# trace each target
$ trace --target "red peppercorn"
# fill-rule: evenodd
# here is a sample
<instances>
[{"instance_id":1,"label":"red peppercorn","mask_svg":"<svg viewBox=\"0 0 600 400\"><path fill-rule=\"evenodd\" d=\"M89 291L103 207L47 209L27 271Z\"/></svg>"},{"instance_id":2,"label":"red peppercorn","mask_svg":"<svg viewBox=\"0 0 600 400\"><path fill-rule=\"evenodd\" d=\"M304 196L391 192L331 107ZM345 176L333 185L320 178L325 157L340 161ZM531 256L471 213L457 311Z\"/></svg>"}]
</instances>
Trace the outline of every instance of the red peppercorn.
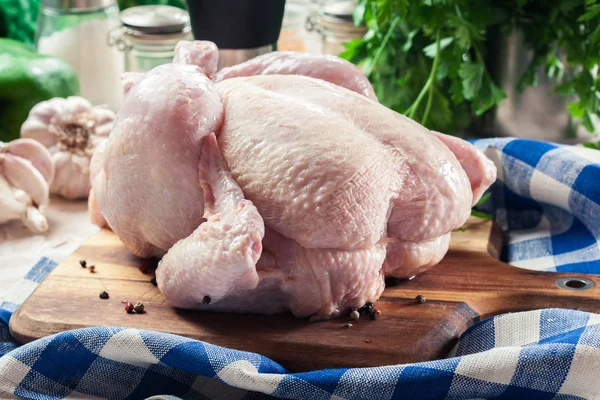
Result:
<instances>
[{"instance_id":1,"label":"red peppercorn","mask_svg":"<svg viewBox=\"0 0 600 400\"><path fill-rule=\"evenodd\" d=\"M125 304L125 307L124 307L127 313L133 313L134 307L135 306L131 303L127 301Z\"/></svg>"},{"instance_id":2,"label":"red peppercorn","mask_svg":"<svg viewBox=\"0 0 600 400\"><path fill-rule=\"evenodd\" d=\"M148 265L144 263L143 263L139 265L138 268L142 273L145 273L148 269Z\"/></svg>"}]
</instances>

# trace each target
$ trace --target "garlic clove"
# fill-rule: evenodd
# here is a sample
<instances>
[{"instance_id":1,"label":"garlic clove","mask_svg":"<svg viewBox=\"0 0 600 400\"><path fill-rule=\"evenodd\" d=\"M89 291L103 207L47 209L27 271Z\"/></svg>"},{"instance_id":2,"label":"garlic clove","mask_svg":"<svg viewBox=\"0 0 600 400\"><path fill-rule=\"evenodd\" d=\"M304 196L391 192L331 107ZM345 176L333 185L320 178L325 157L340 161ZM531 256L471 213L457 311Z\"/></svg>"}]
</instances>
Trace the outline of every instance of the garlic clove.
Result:
<instances>
[{"instance_id":1,"label":"garlic clove","mask_svg":"<svg viewBox=\"0 0 600 400\"><path fill-rule=\"evenodd\" d=\"M49 184L54 176L54 168L49 151L41 143L31 139L17 139L8 143L4 146L3 151L30 161L33 165L42 175Z\"/></svg>"},{"instance_id":2,"label":"garlic clove","mask_svg":"<svg viewBox=\"0 0 600 400\"><path fill-rule=\"evenodd\" d=\"M53 194L57 194L65 198L73 200L86 198L89 194L91 188L89 178L89 158L63 151L54 154L52 158L56 168L56 175L51 188Z\"/></svg>"},{"instance_id":3,"label":"garlic clove","mask_svg":"<svg viewBox=\"0 0 600 400\"><path fill-rule=\"evenodd\" d=\"M25 226L35 233L42 233L48 231L48 223L46 217L35 207L28 207L25 213L22 215L21 220Z\"/></svg>"},{"instance_id":4,"label":"garlic clove","mask_svg":"<svg viewBox=\"0 0 600 400\"><path fill-rule=\"evenodd\" d=\"M93 109L96 116L96 122L95 135L103 137L109 136L111 132L114 125L115 115L111 110L97 107Z\"/></svg>"},{"instance_id":5,"label":"garlic clove","mask_svg":"<svg viewBox=\"0 0 600 400\"><path fill-rule=\"evenodd\" d=\"M82 97L76 96L71 96L66 99L65 111L74 115L81 113L85 113L90 111L93 107L91 103L86 99Z\"/></svg>"},{"instance_id":6,"label":"garlic clove","mask_svg":"<svg viewBox=\"0 0 600 400\"><path fill-rule=\"evenodd\" d=\"M33 233L42 233L48 230L48 222L39 209L33 206L33 203L29 195L22 190L12 187L0 174L0 224L4 222L16 219L20 219Z\"/></svg>"},{"instance_id":7,"label":"garlic clove","mask_svg":"<svg viewBox=\"0 0 600 400\"><path fill-rule=\"evenodd\" d=\"M30 138L38 141L47 147L51 146L57 143L58 140L55 135L47 130L50 122L54 116L64 111L67 103L67 99L61 98L56 98L45 101L39 103L32 108L27 119L21 127L21 138Z\"/></svg>"},{"instance_id":8,"label":"garlic clove","mask_svg":"<svg viewBox=\"0 0 600 400\"><path fill-rule=\"evenodd\" d=\"M6 153L0 154L0 173L2 173L9 184L14 187L22 190L30 196L34 205L40 207L47 206L49 199L49 185L42 174L36 169L30 161L23 158Z\"/></svg>"},{"instance_id":9,"label":"garlic clove","mask_svg":"<svg viewBox=\"0 0 600 400\"><path fill-rule=\"evenodd\" d=\"M26 194L26 193L19 189L14 189L0 173L0 223L18 218L26 211L27 206L31 203L31 199ZM21 194L19 197L19 191Z\"/></svg>"}]
</instances>

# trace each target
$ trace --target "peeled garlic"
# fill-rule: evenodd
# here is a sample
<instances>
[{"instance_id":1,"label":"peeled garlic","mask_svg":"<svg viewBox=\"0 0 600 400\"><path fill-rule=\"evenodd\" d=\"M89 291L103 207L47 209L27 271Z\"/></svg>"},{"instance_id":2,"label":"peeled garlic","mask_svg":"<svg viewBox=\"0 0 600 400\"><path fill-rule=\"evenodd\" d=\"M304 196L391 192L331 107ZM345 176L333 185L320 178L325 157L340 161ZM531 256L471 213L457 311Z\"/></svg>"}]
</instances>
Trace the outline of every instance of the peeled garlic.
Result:
<instances>
[{"instance_id":1,"label":"peeled garlic","mask_svg":"<svg viewBox=\"0 0 600 400\"><path fill-rule=\"evenodd\" d=\"M73 96L66 98L54 98L37 104L30 112L28 118L21 127L21 137L35 139L47 147L50 152L55 169L55 176L50 187L51 193L59 195L68 199L80 199L87 198L90 191L90 160L95 148L107 138L111 131L115 120L115 113L105 108L92 106L87 100L81 97Z\"/></svg>"},{"instance_id":2,"label":"peeled garlic","mask_svg":"<svg viewBox=\"0 0 600 400\"><path fill-rule=\"evenodd\" d=\"M48 228L48 224L43 212L49 202L49 183L52 179L54 171L50 153L39 143L30 139L18 139L8 143L0 143L0 224L13 219L20 219L32 231L38 233L45 232Z\"/></svg>"}]
</instances>

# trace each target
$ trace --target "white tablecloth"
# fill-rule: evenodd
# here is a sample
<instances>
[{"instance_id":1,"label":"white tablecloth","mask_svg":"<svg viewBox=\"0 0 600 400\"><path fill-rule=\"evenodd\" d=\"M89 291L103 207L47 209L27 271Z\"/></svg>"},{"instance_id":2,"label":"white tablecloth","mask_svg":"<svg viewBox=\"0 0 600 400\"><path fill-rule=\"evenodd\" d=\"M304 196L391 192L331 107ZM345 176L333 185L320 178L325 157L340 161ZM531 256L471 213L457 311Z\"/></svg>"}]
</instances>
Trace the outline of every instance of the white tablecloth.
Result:
<instances>
[{"instance_id":1,"label":"white tablecloth","mask_svg":"<svg viewBox=\"0 0 600 400\"><path fill-rule=\"evenodd\" d=\"M18 302L20 293L12 293L11 288L17 282L23 279L24 274L43 256L48 257L55 261L60 261L81 245L86 239L100 229L91 223L88 218L86 201L68 201L53 197L48 208L45 213L49 224L49 230L44 234L33 234L19 221L12 221L0 226L0 304L4 301Z\"/></svg>"}]
</instances>

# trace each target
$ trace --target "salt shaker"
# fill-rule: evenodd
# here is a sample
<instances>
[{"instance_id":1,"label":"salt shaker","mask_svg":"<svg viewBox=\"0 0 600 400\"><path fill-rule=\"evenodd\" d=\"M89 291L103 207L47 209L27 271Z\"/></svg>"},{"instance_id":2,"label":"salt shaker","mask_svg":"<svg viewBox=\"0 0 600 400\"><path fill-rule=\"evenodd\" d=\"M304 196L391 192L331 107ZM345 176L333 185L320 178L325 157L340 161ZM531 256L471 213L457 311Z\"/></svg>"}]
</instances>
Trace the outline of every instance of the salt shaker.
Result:
<instances>
[{"instance_id":1,"label":"salt shaker","mask_svg":"<svg viewBox=\"0 0 600 400\"><path fill-rule=\"evenodd\" d=\"M72 66L79 79L81 95L95 105L104 105L116 112L119 108L122 100L122 90L120 77L124 70L124 54L108 44L108 35L113 28L120 25L118 5L115 0L42 0L36 35L36 43L38 52L60 58Z\"/></svg>"}]
</instances>

